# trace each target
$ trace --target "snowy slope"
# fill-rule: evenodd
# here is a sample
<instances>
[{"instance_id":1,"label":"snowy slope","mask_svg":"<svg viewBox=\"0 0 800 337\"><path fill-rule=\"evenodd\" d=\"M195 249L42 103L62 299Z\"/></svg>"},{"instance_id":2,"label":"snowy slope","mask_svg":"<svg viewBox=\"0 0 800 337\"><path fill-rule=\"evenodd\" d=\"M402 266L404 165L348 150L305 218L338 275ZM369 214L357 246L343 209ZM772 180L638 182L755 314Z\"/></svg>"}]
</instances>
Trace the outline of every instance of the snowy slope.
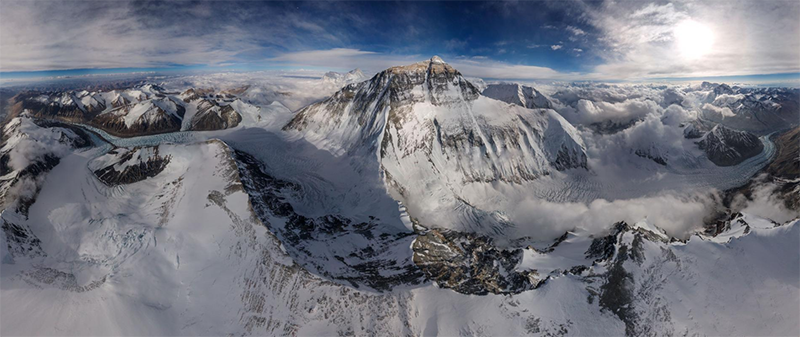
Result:
<instances>
[{"instance_id":1,"label":"snowy slope","mask_svg":"<svg viewBox=\"0 0 800 337\"><path fill-rule=\"evenodd\" d=\"M5 211L2 220L29 227L37 238L43 255L4 251L0 287L3 304L0 313L3 334L159 335L286 334L315 335L336 333L383 334L594 335L622 335L694 333L703 334L794 334L798 331L796 299L799 290L797 256L783 254L800 248L797 221L778 227L768 221L747 215L733 218L718 237L693 236L688 242L667 242L653 225L618 226L605 236L590 237L579 231L540 253L525 248L519 270L536 270L546 281L535 289L509 295L468 296L427 282L386 292L357 289L305 270L286 249L289 242L277 236L252 210L230 148L218 140L184 145L161 145L158 152L173 158L165 170L151 178L117 187L106 187L87 169L103 149L71 153L47 177L40 198L32 207L30 220ZM771 303L775 313L758 317L760 303ZM11 232L2 232L7 241Z\"/></svg>"}]
</instances>

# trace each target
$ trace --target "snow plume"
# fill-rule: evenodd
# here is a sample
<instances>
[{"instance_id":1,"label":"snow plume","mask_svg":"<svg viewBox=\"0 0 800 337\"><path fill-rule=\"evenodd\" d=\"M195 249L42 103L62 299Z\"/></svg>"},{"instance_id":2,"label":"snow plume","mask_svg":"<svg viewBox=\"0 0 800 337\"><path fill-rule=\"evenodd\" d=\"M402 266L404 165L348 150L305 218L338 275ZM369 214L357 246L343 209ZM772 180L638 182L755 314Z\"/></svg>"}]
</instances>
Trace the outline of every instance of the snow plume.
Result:
<instances>
[{"instance_id":1,"label":"snow plume","mask_svg":"<svg viewBox=\"0 0 800 337\"><path fill-rule=\"evenodd\" d=\"M695 108L682 106L685 96L681 87L669 87L650 85L624 86L598 84L594 85L570 86L558 89L552 96L556 101L555 106L562 116L576 126L605 129L602 133L595 130L584 128L582 136L589 147L590 167L596 170L603 170L605 165L609 171L625 170L616 162L632 150L642 150L657 157L680 156L696 151L696 145L682 136L685 123L696 119L698 114Z\"/></svg>"},{"instance_id":2,"label":"snow plume","mask_svg":"<svg viewBox=\"0 0 800 337\"><path fill-rule=\"evenodd\" d=\"M753 190L749 200L742 195L737 195L732 202L731 209L769 219L779 223L784 223L790 220L800 218L800 210L793 210L786 208L783 200L779 198L776 190L779 186L774 183L758 183ZM755 178L755 182L764 181L765 176Z\"/></svg>"},{"instance_id":3,"label":"snow plume","mask_svg":"<svg viewBox=\"0 0 800 337\"><path fill-rule=\"evenodd\" d=\"M567 231L577 228L582 228L592 233L601 233L616 222L625 221L630 224L643 220L665 230L668 235L679 238L684 238L703 225L704 218L708 216L717 201L713 193L700 193L685 197L669 194L659 196L609 201L604 199L597 199L588 203L556 203L538 199L525 199L510 210L510 220L516 224L517 233L520 237L529 236L537 239L555 238Z\"/></svg>"}]
</instances>

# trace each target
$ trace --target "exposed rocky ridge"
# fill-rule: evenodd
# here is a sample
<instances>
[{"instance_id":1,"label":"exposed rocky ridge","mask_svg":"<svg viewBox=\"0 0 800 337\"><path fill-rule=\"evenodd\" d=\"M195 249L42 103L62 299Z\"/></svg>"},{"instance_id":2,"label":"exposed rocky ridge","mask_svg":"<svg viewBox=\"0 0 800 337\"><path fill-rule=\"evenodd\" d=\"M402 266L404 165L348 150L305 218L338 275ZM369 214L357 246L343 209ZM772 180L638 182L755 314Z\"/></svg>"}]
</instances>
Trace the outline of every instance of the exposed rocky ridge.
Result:
<instances>
[{"instance_id":1,"label":"exposed rocky ridge","mask_svg":"<svg viewBox=\"0 0 800 337\"><path fill-rule=\"evenodd\" d=\"M700 149L704 150L708 158L715 164L719 166L729 166L736 165L747 159L756 155L763 151L763 144L758 137L748 132L744 131L733 130L721 125L716 125L697 143Z\"/></svg>"},{"instance_id":2,"label":"exposed rocky ridge","mask_svg":"<svg viewBox=\"0 0 800 337\"><path fill-rule=\"evenodd\" d=\"M134 183L157 175L168 165L171 158L170 156L160 156L158 147L150 147L144 148L136 147L132 149L122 148L117 148L110 151L101 157L96 159L90 165L95 167L93 171L96 177L105 184L109 186L114 186Z\"/></svg>"},{"instance_id":3,"label":"exposed rocky ridge","mask_svg":"<svg viewBox=\"0 0 800 337\"><path fill-rule=\"evenodd\" d=\"M261 221L282 241L287 252L300 264L311 271L327 278L344 282L358 288L365 286L380 291L387 291L396 286L418 284L424 281L424 273L411 261L410 250L407 256L399 255L394 251L408 249L414 233L406 232L394 232L385 226L380 226L380 219L373 218L368 222L355 223L351 220L334 214L317 217L309 217L297 214L288 200L298 187L292 183L279 180L269 175L258 160L243 152L235 151L233 155L236 161L243 186L249 197L251 205Z\"/></svg>"},{"instance_id":4,"label":"exposed rocky ridge","mask_svg":"<svg viewBox=\"0 0 800 337\"><path fill-rule=\"evenodd\" d=\"M418 236L413 244L414 256L414 262L422 268L428 278L436 282L438 286L452 289L460 293L482 295L490 293L499 294L511 294L537 288L546 282L546 278L542 278L534 271L523 271L519 272L515 270L522 259L523 254L521 249L506 250L495 247L491 239L468 233L462 233L445 230L431 230Z\"/></svg>"},{"instance_id":5,"label":"exposed rocky ridge","mask_svg":"<svg viewBox=\"0 0 800 337\"><path fill-rule=\"evenodd\" d=\"M229 105L222 107L212 103L208 103L208 101L204 101L198 105L198 112L192 120L192 130L201 131L206 131L224 129L236 127L240 123L242 119L241 115L237 112Z\"/></svg>"},{"instance_id":6,"label":"exposed rocky ridge","mask_svg":"<svg viewBox=\"0 0 800 337\"><path fill-rule=\"evenodd\" d=\"M665 166L668 164L667 160L664 156L660 154L658 148L653 147L648 149L638 149L634 150L634 154L640 157L644 158L649 159L660 165Z\"/></svg>"}]
</instances>

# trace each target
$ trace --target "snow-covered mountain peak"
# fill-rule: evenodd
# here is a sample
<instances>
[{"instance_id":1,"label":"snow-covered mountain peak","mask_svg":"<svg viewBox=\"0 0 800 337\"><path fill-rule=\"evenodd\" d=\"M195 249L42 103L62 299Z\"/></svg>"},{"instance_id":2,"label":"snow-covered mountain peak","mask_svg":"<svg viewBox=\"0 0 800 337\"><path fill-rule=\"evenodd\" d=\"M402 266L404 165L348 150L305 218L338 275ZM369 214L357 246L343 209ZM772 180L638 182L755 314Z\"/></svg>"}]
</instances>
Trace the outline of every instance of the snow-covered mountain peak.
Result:
<instances>
[{"instance_id":1,"label":"snow-covered mountain peak","mask_svg":"<svg viewBox=\"0 0 800 337\"><path fill-rule=\"evenodd\" d=\"M323 82L326 84L332 85L338 88L344 86L348 84L357 83L368 79L360 69L356 68L346 73L342 73L331 71L324 74L322 78Z\"/></svg>"},{"instance_id":2,"label":"snow-covered mountain peak","mask_svg":"<svg viewBox=\"0 0 800 337\"><path fill-rule=\"evenodd\" d=\"M376 158L389 186L403 201L414 200L408 207L416 215L474 208L454 192L466 184L495 182L520 183L533 180L556 171L587 167L585 147L576 130L555 111L548 109L532 110L485 97L454 68L433 59L409 65L393 67L379 73L368 81L348 85L328 99L301 109L283 129L292 132L299 132L308 142L337 156L349 154Z\"/></svg>"},{"instance_id":3,"label":"snow-covered mountain peak","mask_svg":"<svg viewBox=\"0 0 800 337\"><path fill-rule=\"evenodd\" d=\"M444 64L446 63L442 58L437 55L434 55L430 60L431 63L438 64Z\"/></svg>"}]
</instances>

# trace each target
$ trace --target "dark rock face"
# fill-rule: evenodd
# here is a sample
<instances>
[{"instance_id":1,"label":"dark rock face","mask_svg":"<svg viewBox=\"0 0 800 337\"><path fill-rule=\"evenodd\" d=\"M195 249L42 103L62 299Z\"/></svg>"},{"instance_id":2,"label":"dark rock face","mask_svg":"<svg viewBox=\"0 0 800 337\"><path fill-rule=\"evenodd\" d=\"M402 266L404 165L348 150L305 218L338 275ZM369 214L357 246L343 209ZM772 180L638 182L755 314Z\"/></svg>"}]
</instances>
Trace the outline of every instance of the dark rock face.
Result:
<instances>
[{"instance_id":1,"label":"dark rock face","mask_svg":"<svg viewBox=\"0 0 800 337\"><path fill-rule=\"evenodd\" d=\"M637 149L634 153L638 156L644 158L649 159L660 165L665 166L667 165L667 160L662 157L663 156L655 155L649 151L646 151L641 149Z\"/></svg>"},{"instance_id":2,"label":"dark rock face","mask_svg":"<svg viewBox=\"0 0 800 337\"><path fill-rule=\"evenodd\" d=\"M774 176L792 180L800 178L800 127L796 127L773 138L778 149L776 159L769 165L767 169L770 174Z\"/></svg>"},{"instance_id":3,"label":"dark rock face","mask_svg":"<svg viewBox=\"0 0 800 337\"><path fill-rule=\"evenodd\" d=\"M414 263L421 267L427 277L436 282L440 287L449 288L461 293L467 294L484 295L489 293L500 294L512 294L536 288L544 283L546 279L540 279L535 271L515 271L516 266L522 261L522 249L506 250L496 248L490 238L480 236L470 233L463 233L445 230L431 230L416 239L412 247L414 251Z\"/></svg>"},{"instance_id":4,"label":"dark rock face","mask_svg":"<svg viewBox=\"0 0 800 337\"><path fill-rule=\"evenodd\" d=\"M574 168L582 168L588 170L587 157L584 152L571 151L565 147L561 147L558 152L556 159L552 164L558 171L562 171Z\"/></svg>"},{"instance_id":5,"label":"dark rock face","mask_svg":"<svg viewBox=\"0 0 800 337\"><path fill-rule=\"evenodd\" d=\"M622 122L615 121L609 120L606 121L593 123L588 125L589 128L594 131L601 134L614 134L627 129L633 126L637 123L641 121L641 119L635 118L628 121Z\"/></svg>"},{"instance_id":6,"label":"dark rock face","mask_svg":"<svg viewBox=\"0 0 800 337\"><path fill-rule=\"evenodd\" d=\"M170 161L171 156L159 156L158 147L145 148L153 152L153 153L145 158L141 158L140 153L142 149L137 147L131 150L123 149L114 149L106 155L117 155L118 159L105 167L94 170L95 176L107 186L115 186L134 183L144 180L148 178L154 177L166 168ZM119 164L128 162L135 157L139 158L138 162L120 169L116 168Z\"/></svg>"},{"instance_id":7,"label":"dark rock face","mask_svg":"<svg viewBox=\"0 0 800 337\"><path fill-rule=\"evenodd\" d=\"M618 222L612 229L609 235L594 239L590 247L585 254L587 258L594 259L596 263L605 264L607 272L597 275L590 275L586 280L592 282L597 277L601 283L598 292L590 291L590 304L594 296L598 297L600 307L615 315L625 324L626 336L633 336L652 335L651 323L660 324L663 317L640 317L640 313L635 309L639 302L643 301L649 304L652 300L652 305L659 306L658 302L652 299L652 291L658 287L655 280L652 285L637 287L636 279L631 271L643 268L645 261L644 246L649 243L667 243L667 239L651 231L638 227L632 227L624 222ZM667 248L660 248L665 261L672 261L676 259L675 255ZM666 307L660 306L658 313L668 318L669 314ZM651 273L655 267L651 266L644 268L644 275ZM630 239L623 239L626 235Z\"/></svg>"},{"instance_id":8,"label":"dark rock face","mask_svg":"<svg viewBox=\"0 0 800 337\"><path fill-rule=\"evenodd\" d=\"M736 165L749 158L761 153L763 149L763 145L757 136L745 131L732 130L721 125L717 125L711 131L706 134L705 138L697 143L700 148L705 151L709 159L715 164L719 166L731 166Z\"/></svg>"},{"instance_id":9,"label":"dark rock face","mask_svg":"<svg viewBox=\"0 0 800 337\"><path fill-rule=\"evenodd\" d=\"M616 258L611 262L610 267L606 275L606 281L601 287L599 302L600 306L614 314L618 317L625 323L627 336L635 336L636 323L638 316L634 310L632 304L634 300L633 283L634 282L632 274L625 270L624 263L628 258L628 246L621 246L618 251Z\"/></svg>"},{"instance_id":10,"label":"dark rock face","mask_svg":"<svg viewBox=\"0 0 800 337\"><path fill-rule=\"evenodd\" d=\"M148 135L180 131L181 125L181 117L170 114L159 107L154 107L155 113L162 117L152 122L142 119L142 121L132 124L130 128L125 124L124 120L119 118L112 113L102 114L98 115L89 122L90 125L100 128L113 135L125 137ZM176 106L179 115L183 115L186 109L177 104ZM124 105L117 109L127 111L131 109L132 105Z\"/></svg>"},{"instance_id":11,"label":"dark rock face","mask_svg":"<svg viewBox=\"0 0 800 337\"><path fill-rule=\"evenodd\" d=\"M596 262L600 262L605 261L613 257L616 249L617 237L620 232L629 229L629 226L623 222L618 222L614 227L611 234L603 237L593 239L589 249L585 253L586 259L592 259Z\"/></svg>"},{"instance_id":12,"label":"dark rock face","mask_svg":"<svg viewBox=\"0 0 800 337\"><path fill-rule=\"evenodd\" d=\"M205 100L198 105L199 110L192 121L192 130L202 131L217 130L225 129L235 127L240 123L242 119L241 115L229 106L225 106L221 107L212 101Z\"/></svg>"},{"instance_id":13,"label":"dark rock face","mask_svg":"<svg viewBox=\"0 0 800 337\"><path fill-rule=\"evenodd\" d=\"M356 222L335 214L316 217L308 217L297 213L287 199L301 187L293 183L277 179L270 175L257 159L245 153L236 151L233 153L243 186L249 197L251 205L261 221L284 243L283 247L295 261L313 273L335 280L349 284L357 288L368 287L381 292L390 290L396 286L418 284L424 281L425 277L421 269L412 262L410 256L404 256L391 251L397 247L409 247L414 234L410 232L392 232L387 226L380 225L380 219L371 217L369 222Z\"/></svg>"},{"instance_id":14,"label":"dark rock face","mask_svg":"<svg viewBox=\"0 0 800 337\"><path fill-rule=\"evenodd\" d=\"M29 257L46 255L41 247L41 242L27 226L22 226L4 220L1 228L6 236L6 242L9 253L12 257L19 256L25 256ZM0 263L6 263L9 261L0 261Z\"/></svg>"}]
</instances>

